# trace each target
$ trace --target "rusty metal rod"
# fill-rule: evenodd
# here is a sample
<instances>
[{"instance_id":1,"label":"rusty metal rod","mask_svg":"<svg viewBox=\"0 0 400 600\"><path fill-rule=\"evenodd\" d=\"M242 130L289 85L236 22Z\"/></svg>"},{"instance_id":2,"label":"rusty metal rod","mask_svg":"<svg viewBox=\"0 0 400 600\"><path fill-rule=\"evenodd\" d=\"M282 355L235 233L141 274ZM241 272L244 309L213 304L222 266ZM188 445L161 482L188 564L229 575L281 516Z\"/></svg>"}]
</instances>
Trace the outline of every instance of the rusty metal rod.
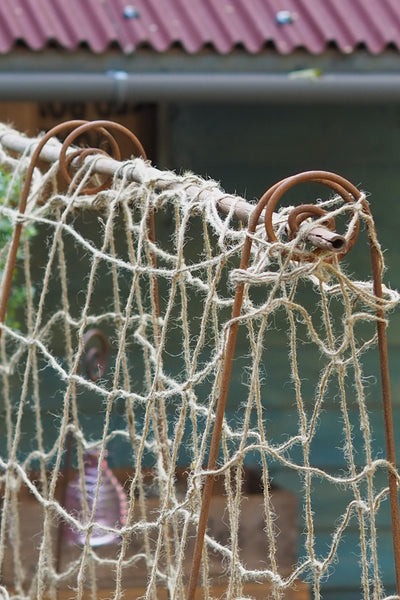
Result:
<instances>
[{"instance_id":1,"label":"rusty metal rod","mask_svg":"<svg viewBox=\"0 0 400 600\"><path fill-rule=\"evenodd\" d=\"M389 489L392 531L392 537L394 554L395 574L397 595L400 595L400 524L399 509L398 486L395 472L396 468L396 456L394 438L394 432L390 386L385 314L383 308L379 307L376 309L377 321L378 347L379 355L381 384L385 434L386 454L387 459L394 469L388 471ZM379 254L374 241L370 235L369 239L374 291L376 297L383 299L382 282L382 267ZM368 204L364 209L370 214Z\"/></svg>"},{"instance_id":2,"label":"rusty metal rod","mask_svg":"<svg viewBox=\"0 0 400 600\"><path fill-rule=\"evenodd\" d=\"M238 318L240 314L243 301L244 283L239 283L236 288L231 317L232 323L229 329L228 338L224 355L224 362L220 387L216 408L215 417L209 454L207 470L211 471L215 469L217 460L228 392L239 323ZM192 560L187 599L194 600L195 596L202 555L214 480L213 475L207 475L202 492L202 501L200 514ZM251 237L247 236L244 245L239 269L247 269L250 257L252 242ZM262 209L261 202L255 208L249 223L248 233L254 233Z\"/></svg>"}]
</instances>

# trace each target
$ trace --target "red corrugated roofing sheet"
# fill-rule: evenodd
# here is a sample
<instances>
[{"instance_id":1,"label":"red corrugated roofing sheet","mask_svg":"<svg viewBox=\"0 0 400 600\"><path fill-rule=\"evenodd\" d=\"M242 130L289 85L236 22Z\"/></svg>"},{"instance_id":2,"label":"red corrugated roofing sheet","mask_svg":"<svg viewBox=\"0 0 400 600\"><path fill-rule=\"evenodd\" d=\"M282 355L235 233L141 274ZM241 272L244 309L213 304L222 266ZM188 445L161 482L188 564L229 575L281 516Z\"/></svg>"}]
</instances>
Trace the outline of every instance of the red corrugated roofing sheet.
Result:
<instances>
[{"instance_id":1,"label":"red corrugated roofing sheet","mask_svg":"<svg viewBox=\"0 0 400 600\"><path fill-rule=\"evenodd\" d=\"M265 46L274 47L278 53L288 54L302 47L312 54L322 53L328 46L335 46L340 52L349 53L363 45L371 54L382 53L388 46L400 50L400 0L135 0L131 2L124 0L0 0L0 53L9 53L16 44L22 43L32 50L42 50L54 44L69 51L85 45L93 53L102 53L115 44L125 53L131 53L144 45L160 52L165 52L174 45L179 45L188 53L198 53L205 47L212 47L216 53L225 54L240 46L250 53L260 52Z\"/></svg>"}]
</instances>

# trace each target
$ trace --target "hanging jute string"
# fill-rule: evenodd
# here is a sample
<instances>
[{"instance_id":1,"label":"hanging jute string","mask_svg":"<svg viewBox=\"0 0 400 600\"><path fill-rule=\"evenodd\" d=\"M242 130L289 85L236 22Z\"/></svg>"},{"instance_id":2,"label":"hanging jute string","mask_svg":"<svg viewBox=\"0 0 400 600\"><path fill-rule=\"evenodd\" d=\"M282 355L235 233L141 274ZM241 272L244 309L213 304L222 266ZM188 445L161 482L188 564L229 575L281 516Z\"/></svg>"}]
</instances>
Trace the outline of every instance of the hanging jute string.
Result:
<instances>
[{"instance_id":1,"label":"hanging jute string","mask_svg":"<svg viewBox=\"0 0 400 600\"><path fill-rule=\"evenodd\" d=\"M305 582L316 599L323 598L323 590L341 564L346 537L357 540L352 552L353 585L364 600L395 600L384 588L381 576L379 522L388 505L387 471L397 487L400 477L391 458L385 458L374 443L369 406L375 397L377 322L386 325L386 313L397 305L400 295L384 286L380 295L367 271L359 279L346 272L347 259L340 260L359 232L370 239L382 272L383 258L363 193L344 200L340 193L306 210L290 231L290 208L272 208L273 237L263 225L264 206L248 231L236 218L250 215L247 203L223 193L217 184L194 175L158 171L142 157L123 162L89 152L81 162L75 157L75 168L67 186L58 178L60 143L52 139L42 152L56 160L44 173L35 166L24 212L20 211L13 194L22 185L34 144L5 127L0 130L0 171L8 174L8 194L0 199L0 224L4 230L22 226L1 334L1 409L0 483L3 497L0 537L1 598L57 598L64 589L70 598L99 597L105 586L108 596L183 599L201 586L204 599L223 595L230 600L248 597L256 584L276 600ZM289 566L282 563L279 518L271 479L282 476L298 499L297 556ZM248 499L243 475L250 466L256 470L265 544L258 560L250 564L242 550L243 517ZM223 491L225 535L218 536L210 523L201 536L202 523L209 523L206 491L213 479ZM122 497L120 519L104 514L106 462L116 465L122 487L110 477L109 484ZM96 347L95 376L86 375L87 332L95 328L109 343L108 364L101 360L102 345ZM321 494L340 497L321 545L316 528ZM319 453L331 424L338 434L332 449L341 468L320 464ZM4 234L0 251L0 264L4 274L13 238ZM348 221L341 235L327 227L328 218ZM88 456L96 455L96 480L88 484ZM234 367L226 387L226 359L230 351ZM69 509L71 493L81 502L82 511ZM221 396L225 389L227 395L217 436ZM115 540L106 546L94 543L102 534ZM272 417L287 408L287 424ZM233 328L238 336L235 346L227 350ZM318 251L310 243L323 229ZM340 423L330 424L332 411L340 415ZM98 174L112 177L104 188Z\"/></svg>"}]
</instances>

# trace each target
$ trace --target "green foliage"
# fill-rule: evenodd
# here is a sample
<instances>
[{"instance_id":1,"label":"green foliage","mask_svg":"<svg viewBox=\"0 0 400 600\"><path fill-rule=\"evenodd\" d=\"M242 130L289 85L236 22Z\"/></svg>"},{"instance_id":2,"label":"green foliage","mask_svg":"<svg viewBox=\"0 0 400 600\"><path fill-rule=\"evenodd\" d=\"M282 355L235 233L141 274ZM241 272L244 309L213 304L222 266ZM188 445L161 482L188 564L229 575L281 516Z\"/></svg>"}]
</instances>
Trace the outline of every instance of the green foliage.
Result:
<instances>
[{"instance_id":1,"label":"green foliage","mask_svg":"<svg viewBox=\"0 0 400 600\"><path fill-rule=\"evenodd\" d=\"M22 184L20 177L15 177L6 169L0 165L0 275L4 270L8 253L8 248L13 234L14 226L12 220L6 215L1 212L1 206L7 206L11 208L17 208L19 204ZM19 316L26 303L27 297L27 288L21 283L21 279L18 275L18 268L16 268L14 274L7 310L6 321L9 326L19 329L20 327ZM35 236L37 232L34 226L28 225L24 230L23 234L29 239ZM21 243L17 256L17 263L24 259L22 244Z\"/></svg>"}]
</instances>

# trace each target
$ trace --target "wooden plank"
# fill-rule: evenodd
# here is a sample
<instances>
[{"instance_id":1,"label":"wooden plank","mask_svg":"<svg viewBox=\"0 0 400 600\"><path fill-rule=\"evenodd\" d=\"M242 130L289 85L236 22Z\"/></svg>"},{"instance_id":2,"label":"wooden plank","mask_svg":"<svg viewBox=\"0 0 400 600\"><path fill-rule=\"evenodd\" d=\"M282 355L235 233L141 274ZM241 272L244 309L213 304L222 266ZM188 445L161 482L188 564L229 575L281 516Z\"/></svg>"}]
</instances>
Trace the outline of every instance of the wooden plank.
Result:
<instances>
[{"instance_id":1,"label":"wooden plank","mask_svg":"<svg viewBox=\"0 0 400 600\"><path fill-rule=\"evenodd\" d=\"M1 102L0 104L1 120L6 123L10 123L15 128L29 136L33 136L37 135L40 128L39 121L40 120L39 113L39 104L35 102Z\"/></svg>"},{"instance_id":2,"label":"wooden plank","mask_svg":"<svg viewBox=\"0 0 400 600\"><path fill-rule=\"evenodd\" d=\"M272 597L273 589L272 584L264 584L250 583L243 586L243 595L250 599L257 600L267 600ZM307 600L311 599L309 586L301 581L296 581L291 588L284 591L282 596L282 600ZM124 600L135 600L144 596L146 592L146 588L129 588L124 590L123 595ZM223 598L226 591L226 586L212 586L208 591L209 597L216 598ZM98 590L97 594L98 600L107 600L114 596L115 590L110 588L106 589ZM73 600L76 596L72 590L60 590L58 593L58 600ZM164 588L157 588L157 600L168 600L168 591ZM195 595L196 600L201 600L206 597L202 588L198 588ZM83 600L89 600L92 598L90 590L86 590L83 596Z\"/></svg>"},{"instance_id":3,"label":"wooden plank","mask_svg":"<svg viewBox=\"0 0 400 600\"><path fill-rule=\"evenodd\" d=\"M270 540L265 530L264 503L262 494L250 494L242 499L238 535L240 561L249 569L267 569L271 563L270 554ZM271 490L271 496L274 515L275 543L276 548L275 557L280 574L285 577L291 572L296 561L297 536L297 503L293 494L280 490ZM20 538L25 542L18 548L19 558L23 565L26 579L30 580L36 573L39 556L40 542L43 532L44 510L27 489L22 487L19 497ZM214 495L211 502L208 532L217 542L229 547L231 532L226 496ZM112 564L95 566L97 587L106 589L113 585L115 577L115 563L118 559L120 550L119 542L98 547L94 550L100 559L109 559ZM123 586L129 588L144 587L148 578L148 571L145 560L141 558L123 572ZM60 572L65 571L75 561L79 562L82 556L82 546L77 544L71 545L65 537L62 542L59 566ZM159 509L159 498L149 496L146 500L147 521L155 525L148 541L150 554L154 554L157 541L157 521ZM220 553L209 551L209 575L211 583L215 585L226 579L226 565ZM12 586L14 575L14 548L12 540L7 540L2 576L5 585ZM188 535L183 566L184 580L188 578L193 550L195 530L191 525ZM144 540L143 533L139 531L130 539L126 559L144 552ZM51 514L51 521L53 562L57 548L58 522L56 514ZM73 588L76 582L76 572L63 581L63 587ZM136 512L133 520L141 520L136 502ZM161 558L160 569L164 570L165 566ZM179 544L180 530L176 532ZM8 525L11 529L13 525L10 519ZM216 484L217 492L220 484Z\"/></svg>"}]
</instances>

